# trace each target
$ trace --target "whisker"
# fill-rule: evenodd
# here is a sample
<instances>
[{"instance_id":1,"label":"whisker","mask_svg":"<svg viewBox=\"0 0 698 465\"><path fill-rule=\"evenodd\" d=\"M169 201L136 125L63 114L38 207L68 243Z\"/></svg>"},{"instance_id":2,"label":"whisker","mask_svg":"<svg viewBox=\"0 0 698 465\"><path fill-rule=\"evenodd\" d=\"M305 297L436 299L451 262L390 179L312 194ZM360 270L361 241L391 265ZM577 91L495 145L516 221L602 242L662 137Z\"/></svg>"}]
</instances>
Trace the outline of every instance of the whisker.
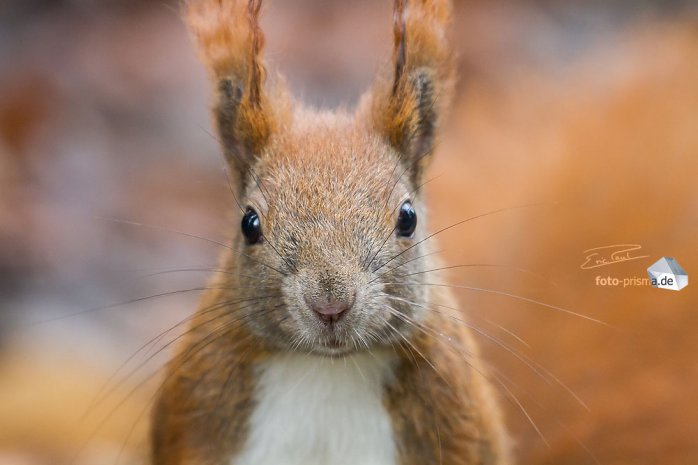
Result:
<instances>
[{"instance_id":1,"label":"whisker","mask_svg":"<svg viewBox=\"0 0 698 465\"><path fill-rule=\"evenodd\" d=\"M235 365L232 363L228 370L228 373L224 382L221 388L216 402L220 405L223 400L224 396L228 392L229 385L233 378L233 374L235 373ZM250 352L251 348L248 348L240 354L240 358L244 360L249 352Z\"/></svg>"},{"instance_id":2,"label":"whisker","mask_svg":"<svg viewBox=\"0 0 698 465\"><path fill-rule=\"evenodd\" d=\"M394 227L383 241L369 263L362 266L367 269L368 269L394 232L396 227ZM407 197L409 198L414 196L423 186L434 180L439 178L442 175L438 175L433 177L428 180L423 182L414 189L410 191ZM391 190L387 198L384 206L384 210L387 209L388 203L397 184L404 173L404 171L400 176ZM399 204L394 208L390 211L390 215L394 215L395 212L399 209L401 205ZM370 247L366 258L371 255L371 250L373 247L374 243L372 242ZM397 165L393 168L393 173L390 175L394 174L394 170ZM416 201L416 197L414 200ZM398 162L399 165L399 159Z\"/></svg>"},{"instance_id":3,"label":"whisker","mask_svg":"<svg viewBox=\"0 0 698 465\"><path fill-rule=\"evenodd\" d=\"M296 266L290 262L289 262L287 258L283 256L273 244L273 243L267 236L263 234L262 236L266 238L266 242L276 254L289 269L298 272L298 270Z\"/></svg>"},{"instance_id":4,"label":"whisker","mask_svg":"<svg viewBox=\"0 0 698 465\"><path fill-rule=\"evenodd\" d=\"M244 216L245 211L236 195L232 184L232 180L230 174L230 168L228 164L223 160L222 166L222 170L224 173L230 193L241 212Z\"/></svg>"},{"instance_id":5,"label":"whisker","mask_svg":"<svg viewBox=\"0 0 698 465\"><path fill-rule=\"evenodd\" d=\"M587 404L566 384L563 382L549 370L534 360L478 327L458 318L444 312L440 312L433 308L393 296L386 295L388 298L400 300L411 305L414 305L429 311L433 311L455 320L489 340L509 353L525 365L544 381L549 385L551 380L563 389L578 403L586 410L589 411ZM461 311L459 309L439 304L431 303L433 305L456 311Z\"/></svg>"},{"instance_id":6,"label":"whisker","mask_svg":"<svg viewBox=\"0 0 698 465\"><path fill-rule=\"evenodd\" d=\"M424 159L432 154L438 148L440 144L439 140L434 140L429 149L425 151L409 163L402 172L393 185L387 200L386 201L386 207L390 197L395 188L405 174L416 166ZM434 105L439 99L441 95L441 91L437 90L434 98L429 106L425 110L428 112L432 111ZM420 130L416 127L407 135L406 140L411 140L417 133ZM391 174L392 177L397 167L402 160L401 158L398 158L397 162ZM414 190L417 191L419 187Z\"/></svg>"},{"instance_id":7,"label":"whisker","mask_svg":"<svg viewBox=\"0 0 698 465\"><path fill-rule=\"evenodd\" d=\"M147 274L141 275L141 277L146 278L159 276L169 274L189 272L197 272L216 273L231 276L248 278L252 280L258 280L260 276L253 276L240 273L236 271L231 271L223 268L219 268L214 266L208 267L200 267L178 268L174 268L151 272ZM277 286L265 286L258 285L254 286L239 286L238 288L257 288L259 289L274 288Z\"/></svg>"},{"instance_id":8,"label":"whisker","mask_svg":"<svg viewBox=\"0 0 698 465\"><path fill-rule=\"evenodd\" d=\"M468 317L476 319L484 322L495 327L508 335L524 346L530 349L530 344L517 334L494 321L485 317L468 312ZM411 305L419 305L418 303L402 298L388 294L384 294L386 298L398 300ZM444 312L443 314L456 321L467 326L468 322L453 315L448 314ZM439 304L432 303L429 305L434 305L455 311L461 314L463 311L459 308L451 307Z\"/></svg>"},{"instance_id":9,"label":"whisker","mask_svg":"<svg viewBox=\"0 0 698 465\"><path fill-rule=\"evenodd\" d=\"M525 416L527 420L532 426L545 445L549 448L551 448L549 443L536 423L532 417L529 413L524 407L520 401L517 396L516 397L507 385L499 379L499 377L495 376L496 381L506 392L508 398L514 402Z\"/></svg>"},{"instance_id":10,"label":"whisker","mask_svg":"<svg viewBox=\"0 0 698 465\"><path fill-rule=\"evenodd\" d=\"M245 214L246 210L240 203L235 193L232 185L232 181L230 177L229 168L228 164L224 164L223 169L225 173L230 192L243 215ZM250 171L267 205L269 205L269 200L265 195L260 178L254 170L250 166ZM293 266L281 255L273 244L269 237L267 237L267 242L274 251L285 264L291 269L299 270ZM204 129L209 135L220 143L221 143L215 136L205 129ZM266 221L268 221L268 217L261 211L259 212ZM272 237L274 236L272 232Z\"/></svg>"},{"instance_id":11,"label":"whisker","mask_svg":"<svg viewBox=\"0 0 698 465\"><path fill-rule=\"evenodd\" d=\"M543 302L523 296L498 290L451 284L439 283L410 283L410 285L435 286L456 288L503 296L555 310L583 319L605 326L612 329L619 329L614 326L606 322L568 309ZM385 284L405 284L403 283L382 283Z\"/></svg>"},{"instance_id":12,"label":"whisker","mask_svg":"<svg viewBox=\"0 0 698 465\"><path fill-rule=\"evenodd\" d=\"M398 330L393 326L386 320L384 322L393 333L401 338L407 345L410 349L416 351L419 356L425 361L444 382L448 385L450 389L454 389L453 388L447 379L443 375L440 371L438 371L431 361L410 341ZM401 318L406 316L399 312L389 307L389 310L392 315ZM417 368L419 365L415 359L414 361Z\"/></svg>"},{"instance_id":13,"label":"whisker","mask_svg":"<svg viewBox=\"0 0 698 465\"><path fill-rule=\"evenodd\" d=\"M428 235L423 239L413 244L391 258L374 270L375 273L386 265L413 248L439 234L473 220L499 213L518 209L536 207L544 205L550 205L547 203L539 203L535 204L528 204L516 206L497 209L473 216L457 222Z\"/></svg>"},{"instance_id":14,"label":"whisker","mask_svg":"<svg viewBox=\"0 0 698 465\"><path fill-rule=\"evenodd\" d=\"M113 218L96 216L96 218L102 220L124 225L140 227L176 234L191 238L196 239L215 245L223 247L234 253L245 257L284 276L287 274L265 263L239 251L235 250L232 246L216 240L201 236L160 226L146 224L138 222Z\"/></svg>"},{"instance_id":15,"label":"whisker","mask_svg":"<svg viewBox=\"0 0 698 465\"><path fill-rule=\"evenodd\" d=\"M269 204L269 200L265 193L265 189L263 187L263 183L261 183L261 179L251 165L248 168L253 179L266 203ZM217 136L206 129L207 128L202 127L200 128L221 146L221 147L225 147L224 142L220 140ZM238 154L234 151L230 151L229 153L237 158L239 162L245 165L245 160L242 160ZM266 194L268 194L267 190Z\"/></svg>"},{"instance_id":16,"label":"whisker","mask_svg":"<svg viewBox=\"0 0 698 465\"><path fill-rule=\"evenodd\" d=\"M164 380L161 385L151 397L149 401L141 412L136 418L122 448L116 463L118 462L126 444L130 438L138 422L153 401L162 391L165 384L178 369L195 355L203 350L219 338L224 336L237 329L239 324L244 322L245 318L251 315L243 315L243 316L225 324L211 332L208 336L194 344L184 353L180 355L181 358L180 363ZM83 443L71 463L75 463L84 450L87 445L106 424L120 407L121 408L127 400L156 376L164 366L155 370L139 383L101 420L97 426ZM272 307L262 312L265 314L272 311L278 307Z\"/></svg>"},{"instance_id":17,"label":"whisker","mask_svg":"<svg viewBox=\"0 0 698 465\"><path fill-rule=\"evenodd\" d=\"M28 323L27 327L33 327L66 319L86 314L110 309L137 303L151 299L181 294L191 292L200 292L210 289L206 287L197 287L195 288L191 288L165 292L137 298L97 307L90 308L67 314L62 315L44 320L40 320Z\"/></svg>"},{"instance_id":18,"label":"whisker","mask_svg":"<svg viewBox=\"0 0 698 465\"><path fill-rule=\"evenodd\" d=\"M66 319L79 316L90 313L97 312L141 302L152 299L165 297L192 292L200 292L210 290L232 290L244 288L270 288L273 286L239 286L237 287L197 287L164 292L142 297L140 297L106 305L82 310L75 312L43 320L31 322L27 324L27 328L33 327Z\"/></svg>"},{"instance_id":19,"label":"whisker","mask_svg":"<svg viewBox=\"0 0 698 465\"><path fill-rule=\"evenodd\" d=\"M368 380L361 369L357 361L352 357L351 359L361 377L366 385L368 385ZM358 347L356 346L356 342L352 335L350 337L356 350L358 351Z\"/></svg>"},{"instance_id":20,"label":"whisker","mask_svg":"<svg viewBox=\"0 0 698 465\"><path fill-rule=\"evenodd\" d=\"M414 261L444 252L447 249L439 249L441 250L434 251L415 257L410 258L391 268L377 275L376 278L379 278L390 272L408 264Z\"/></svg>"},{"instance_id":21,"label":"whisker","mask_svg":"<svg viewBox=\"0 0 698 465\"><path fill-rule=\"evenodd\" d=\"M217 268L213 266L208 267L200 267L178 268L167 269L163 270L150 272L146 274L141 275L141 277L146 278L159 276L169 274L179 273L186 272L197 272L218 273L230 275L239 275L236 273L234 273L221 268Z\"/></svg>"},{"instance_id":22,"label":"whisker","mask_svg":"<svg viewBox=\"0 0 698 465\"><path fill-rule=\"evenodd\" d=\"M464 264L445 266L427 270L422 270L406 274L405 276L411 276L446 270L473 267L487 267L508 269L531 275L544 281L551 285L555 285L554 283L543 276L527 269L509 265L502 264L482 263L471 263L467 264Z\"/></svg>"},{"instance_id":23,"label":"whisker","mask_svg":"<svg viewBox=\"0 0 698 465\"><path fill-rule=\"evenodd\" d=\"M504 390L505 395L516 405L526 418L546 446L550 449L550 445L540 429L526 409L515 394L511 390L502 380L500 376L496 373L490 373L494 381L500 388ZM432 330L435 334L435 337L439 337L450 347L463 357L466 362L469 366L485 379L491 379L483 371L465 359L465 355L452 345L450 338L444 339L444 335ZM426 332L423 326L412 323L416 328ZM479 362L491 366L481 359L479 359Z\"/></svg>"},{"instance_id":24,"label":"whisker","mask_svg":"<svg viewBox=\"0 0 698 465\"><path fill-rule=\"evenodd\" d=\"M109 386L116 377L137 355L148 347L157 345L162 338L182 325L187 323L201 316L216 310L224 310L230 305L238 303L244 303L277 297L275 295L256 298L244 299L237 301L228 301L220 302L200 310L189 316L151 339L140 347L123 362L107 380L100 389L88 406L81 419L85 419L96 405L105 400L114 392L151 361L155 357L174 343L183 337L218 319L227 315L227 314L218 315L212 318L190 328L177 336L164 345L140 364L123 377L111 387ZM236 312L250 307L251 305L234 308Z\"/></svg>"},{"instance_id":25,"label":"whisker","mask_svg":"<svg viewBox=\"0 0 698 465\"><path fill-rule=\"evenodd\" d=\"M115 464L116 465L120 462L121 457L133 433L138 422L149 408L156 397L160 394L162 387L172 374L177 372L179 369L175 369L165 380L162 385L151 398L150 400L138 415L124 440ZM227 334L231 331L237 329L235 326L227 329L221 333L216 335L213 339L209 341L201 347L194 353L190 354L192 356L203 350L209 345ZM273 307L264 312L266 313L278 307ZM189 358L182 361L181 367ZM156 374L161 370L159 369L154 372ZM216 330L211 334L216 334ZM142 388L142 385L137 386Z\"/></svg>"}]
</instances>

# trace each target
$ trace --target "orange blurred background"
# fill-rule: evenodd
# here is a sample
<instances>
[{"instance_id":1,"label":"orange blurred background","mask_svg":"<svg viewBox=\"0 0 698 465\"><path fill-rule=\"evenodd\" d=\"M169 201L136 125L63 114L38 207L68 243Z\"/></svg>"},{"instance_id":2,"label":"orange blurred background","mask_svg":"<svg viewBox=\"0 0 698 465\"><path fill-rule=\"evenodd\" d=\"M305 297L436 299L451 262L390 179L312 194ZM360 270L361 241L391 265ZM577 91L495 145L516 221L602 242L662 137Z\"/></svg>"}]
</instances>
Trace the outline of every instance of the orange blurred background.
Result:
<instances>
[{"instance_id":1,"label":"orange blurred background","mask_svg":"<svg viewBox=\"0 0 698 465\"><path fill-rule=\"evenodd\" d=\"M449 272L453 284L501 291L527 299L462 289L458 293L463 309L489 337L479 337L487 358L526 412L500 388L520 464L698 464L698 294L694 283L677 293L621 280L647 277L646 268L663 256L674 257L691 276L698 264L698 4L687 1L470 1L456 3L453 37L461 76L454 110L427 186L433 230L488 211L509 208L440 234L440 247L449 265L488 263L496 267L459 267ZM125 359L151 338L187 316L196 306L196 290L103 308L111 304L203 285L207 273L158 271L214 266L218 249L170 230L226 240L231 199L207 113L208 85L180 19L177 1L13 1L0 7L0 464L143 464L147 413L158 366L167 359L167 350L141 353L112 377ZM354 103L390 50L390 2L294 0L271 2L264 19L268 62L286 76L296 94L321 108ZM583 270L587 249L616 244L639 244L644 258ZM530 300L580 313L607 323L602 325ZM600 285L600 278L619 278L621 285ZM96 396L109 379L116 387ZM127 225L111 219L143 223L148 226Z\"/></svg>"}]
</instances>

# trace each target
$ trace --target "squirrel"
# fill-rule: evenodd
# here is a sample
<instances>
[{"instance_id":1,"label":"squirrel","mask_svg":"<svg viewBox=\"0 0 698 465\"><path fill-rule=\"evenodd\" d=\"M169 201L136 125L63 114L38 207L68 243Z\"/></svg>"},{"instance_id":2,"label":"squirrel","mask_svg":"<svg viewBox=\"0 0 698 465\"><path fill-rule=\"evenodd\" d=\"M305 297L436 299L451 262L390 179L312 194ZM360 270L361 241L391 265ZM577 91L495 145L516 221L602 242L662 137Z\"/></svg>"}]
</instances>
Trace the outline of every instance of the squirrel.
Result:
<instances>
[{"instance_id":1,"label":"squirrel","mask_svg":"<svg viewBox=\"0 0 698 465\"><path fill-rule=\"evenodd\" d=\"M339 465L510 464L509 441L486 369L465 323L447 312L456 305L448 287L428 285L424 272L438 268L421 187L453 89L454 69L446 35L452 11L448 0L395 0L392 62L351 113L316 111L292 100L281 79L269 80L261 56L265 39L259 25L261 1L188 0L184 15L214 86L213 118L229 170L239 223L183 340L167 367L152 413L151 442L153 465L231 464L236 465Z\"/></svg>"}]
</instances>

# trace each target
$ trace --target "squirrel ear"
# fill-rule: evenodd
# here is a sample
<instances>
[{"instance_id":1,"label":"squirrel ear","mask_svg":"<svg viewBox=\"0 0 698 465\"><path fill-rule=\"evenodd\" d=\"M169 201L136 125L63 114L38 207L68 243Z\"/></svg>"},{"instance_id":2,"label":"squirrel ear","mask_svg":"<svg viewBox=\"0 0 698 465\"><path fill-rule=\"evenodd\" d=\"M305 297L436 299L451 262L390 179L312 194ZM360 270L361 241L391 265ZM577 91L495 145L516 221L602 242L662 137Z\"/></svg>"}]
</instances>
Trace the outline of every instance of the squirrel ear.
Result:
<instances>
[{"instance_id":1,"label":"squirrel ear","mask_svg":"<svg viewBox=\"0 0 698 465\"><path fill-rule=\"evenodd\" d=\"M189 0L186 5L185 20L198 45L199 53L216 87L213 109L213 115L225 154L240 189L244 189L255 158L263 150L275 128L275 118L264 89L265 69L260 56L265 40L258 21L262 0L251 0L247 2L236 0Z\"/></svg>"},{"instance_id":2,"label":"squirrel ear","mask_svg":"<svg viewBox=\"0 0 698 465\"><path fill-rule=\"evenodd\" d=\"M444 0L396 0L394 6L394 29L393 78L379 80L373 91L371 112L373 125L400 154L415 186L419 184L426 164L434 147L439 123L446 109L445 103L449 101L453 83L452 56L446 40L446 31L451 13L450 1Z\"/></svg>"}]
</instances>

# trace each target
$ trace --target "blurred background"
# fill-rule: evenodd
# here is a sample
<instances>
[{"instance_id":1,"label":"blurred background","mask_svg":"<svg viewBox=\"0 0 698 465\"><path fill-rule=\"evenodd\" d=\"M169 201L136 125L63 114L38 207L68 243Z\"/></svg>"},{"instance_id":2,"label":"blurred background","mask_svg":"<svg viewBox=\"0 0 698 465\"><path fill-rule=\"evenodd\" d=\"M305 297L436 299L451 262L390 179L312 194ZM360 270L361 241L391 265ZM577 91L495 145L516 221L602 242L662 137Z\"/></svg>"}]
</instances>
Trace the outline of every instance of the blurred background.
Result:
<instances>
[{"instance_id":1,"label":"blurred background","mask_svg":"<svg viewBox=\"0 0 698 465\"><path fill-rule=\"evenodd\" d=\"M692 277L698 266L698 2L694 1L457 0L453 32L460 76L454 110L427 186L433 230L496 209L536 204L483 217L438 235L447 264L490 263L498 267L465 267L449 270L452 283L502 291L531 300L463 289L458 298L474 324L493 337L480 337L486 357L527 412L500 390L520 464L694 464L698 462L698 299L695 283L678 292L621 283L624 278L645 278L647 267L663 256L674 257ZM156 387L157 369L167 358L172 332L129 359L143 344L192 313L207 273L190 270L215 266L217 247L182 233L226 241L232 201L208 115L209 87L178 13L178 1L92 0L6 0L0 4L0 465L144 464L148 405ZM285 75L297 96L318 107L352 106L390 51L391 6L389 1L271 1L264 18L269 66ZM590 248L637 243L640 258L591 269L582 268ZM603 320L606 326L538 304L534 300ZM622 280L618 286L599 284L597 277Z\"/></svg>"}]
</instances>

